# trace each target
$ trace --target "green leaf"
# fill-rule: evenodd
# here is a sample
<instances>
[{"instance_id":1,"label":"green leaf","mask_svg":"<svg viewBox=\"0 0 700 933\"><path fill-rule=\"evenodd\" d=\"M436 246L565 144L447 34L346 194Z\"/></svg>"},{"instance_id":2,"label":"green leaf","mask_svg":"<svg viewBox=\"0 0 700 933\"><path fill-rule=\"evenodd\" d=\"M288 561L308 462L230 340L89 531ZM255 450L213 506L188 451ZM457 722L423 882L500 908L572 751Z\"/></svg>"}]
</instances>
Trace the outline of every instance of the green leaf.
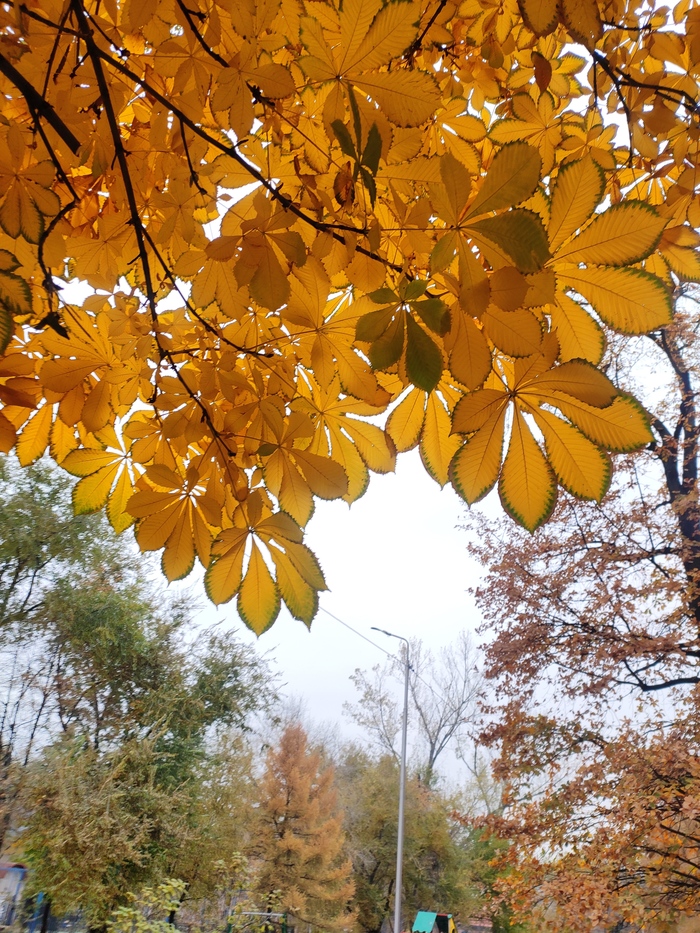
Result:
<instances>
[{"instance_id":1,"label":"green leaf","mask_svg":"<svg viewBox=\"0 0 700 933\"><path fill-rule=\"evenodd\" d=\"M391 289L387 287L383 287L369 293L368 296L375 304L387 304L394 303L398 304L400 301L400 297Z\"/></svg>"},{"instance_id":2,"label":"green leaf","mask_svg":"<svg viewBox=\"0 0 700 933\"><path fill-rule=\"evenodd\" d=\"M367 313L359 318L356 325L356 339L360 341L369 342L373 342L379 339L386 330L390 323L395 312L394 306Z\"/></svg>"},{"instance_id":3,"label":"green leaf","mask_svg":"<svg viewBox=\"0 0 700 933\"><path fill-rule=\"evenodd\" d=\"M376 123L373 123L370 129L366 145L362 155L362 164L366 166L374 177L377 173L382 149L382 140Z\"/></svg>"},{"instance_id":4,"label":"green leaf","mask_svg":"<svg viewBox=\"0 0 700 933\"><path fill-rule=\"evenodd\" d=\"M352 87L348 85L348 92L353 121L355 136L357 143L357 150L359 150L361 146L362 130L361 118L354 91Z\"/></svg>"},{"instance_id":5,"label":"green leaf","mask_svg":"<svg viewBox=\"0 0 700 933\"><path fill-rule=\"evenodd\" d=\"M6 308L5 305L0 303L0 354L5 352L12 338L14 331L14 321L9 309Z\"/></svg>"},{"instance_id":6,"label":"green leaf","mask_svg":"<svg viewBox=\"0 0 700 933\"><path fill-rule=\"evenodd\" d=\"M407 314L407 334L406 367L407 374L414 385L428 392L432 391L440 380L443 369L443 359L440 350L426 332L415 322L411 316Z\"/></svg>"},{"instance_id":7,"label":"green leaf","mask_svg":"<svg viewBox=\"0 0 700 933\"><path fill-rule=\"evenodd\" d=\"M346 126L338 119L332 121L331 126L344 154L356 161L358 160L356 149L348 130Z\"/></svg>"},{"instance_id":8,"label":"green leaf","mask_svg":"<svg viewBox=\"0 0 700 933\"><path fill-rule=\"evenodd\" d=\"M363 166L359 166L359 171L369 195L371 205L373 208L376 200L376 183L373 176L368 169Z\"/></svg>"},{"instance_id":9,"label":"green leaf","mask_svg":"<svg viewBox=\"0 0 700 933\"><path fill-rule=\"evenodd\" d=\"M524 273L533 273L540 270L549 257L549 251L546 233L540 217L533 212L523 209L516 209L505 213L483 219L469 225L469 230L474 231L495 245L512 260L518 270Z\"/></svg>"},{"instance_id":10,"label":"green leaf","mask_svg":"<svg viewBox=\"0 0 700 933\"><path fill-rule=\"evenodd\" d=\"M401 312L395 318L382 337L374 342L370 348L368 355L373 368L381 370L387 369L394 365L400 358L403 352L404 336L404 323L405 313Z\"/></svg>"},{"instance_id":11,"label":"green leaf","mask_svg":"<svg viewBox=\"0 0 700 933\"><path fill-rule=\"evenodd\" d=\"M443 337L450 328L450 313L446 305L441 299L435 298L428 298L424 300L415 302L411 305L431 331Z\"/></svg>"},{"instance_id":12,"label":"green leaf","mask_svg":"<svg viewBox=\"0 0 700 933\"><path fill-rule=\"evenodd\" d=\"M539 181L541 168L541 160L537 150L525 142L516 141L505 145L496 155L488 171L482 188L467 212L467 217L511 207L529 198L535 190Z\"/></svg>"},{"instance_id":13,"label":"green leaf","mask_svg":"<svg viewBox=\"0 0 700 933\"><path fill-rule=\"evenodd\" d=\"M405 279L400 288L400 293L403 300L409 302L414 301L418 298L423 296L429 284L427 280L423 279L416 279L406 282Z\"/></svg>"}]
</instances>

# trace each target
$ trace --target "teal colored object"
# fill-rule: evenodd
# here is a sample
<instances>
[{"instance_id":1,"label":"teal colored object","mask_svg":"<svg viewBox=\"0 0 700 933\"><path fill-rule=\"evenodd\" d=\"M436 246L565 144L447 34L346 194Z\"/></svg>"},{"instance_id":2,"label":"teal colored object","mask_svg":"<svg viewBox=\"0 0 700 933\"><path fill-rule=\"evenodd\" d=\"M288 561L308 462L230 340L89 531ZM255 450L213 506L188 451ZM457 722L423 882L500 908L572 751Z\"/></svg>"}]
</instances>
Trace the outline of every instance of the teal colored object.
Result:
<instances>
[{"instance_id":1,"label":"teal colored object","mask_svg":"<svg viewBox=\"0 0 700 933\"><path fill-rule=\"evenodd\" d=\"M425 911L419 911L414 922L412 929L412 933L455 933L456 928L451 914Z\"/></svg>"},{"instance_id":2,"label":"teal colored object","mask_svg":"<svg viewBox=\"0 0 700 933\"><path fill-rule=\"evenodd\" d=\"M435 912L420 911L417 915L412 929L413 933L432 933L437 915Z\"/></svg>"}]
</instances>

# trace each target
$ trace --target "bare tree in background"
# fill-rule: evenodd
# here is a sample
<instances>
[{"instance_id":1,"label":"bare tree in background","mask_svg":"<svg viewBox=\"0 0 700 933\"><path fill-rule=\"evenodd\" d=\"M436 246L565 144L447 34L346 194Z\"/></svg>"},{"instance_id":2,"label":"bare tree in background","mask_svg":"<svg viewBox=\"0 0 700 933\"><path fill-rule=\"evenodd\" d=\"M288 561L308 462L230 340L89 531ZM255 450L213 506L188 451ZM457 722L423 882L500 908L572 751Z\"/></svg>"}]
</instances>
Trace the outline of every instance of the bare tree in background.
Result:
<instances>
[{"instance_id":1,"label":"bare tree in background","mask_svg":"<svg viewBox=\"0 0 700 933\"><path fill-rule=\"evenodd\" d=\"M459 757L464 757L469 741L470 726L476 722L477 702L482 680L476 664L476 653L468 634L462 630L455 642L443 648L435 656L418 638L410 641L409 718L414 739L414 755L421 782L429 787L436 779L436 763L445 750L452 744ZM400 686L404 683L404 664L401 657L390 657L384 665L376 665L369 672L357 669L351 678L361 697L356 704L345 704L345 710L353 720L367 732L371 744L381 751L390 753L398 759L402 709Z\"/></svg>"}]
</instances>

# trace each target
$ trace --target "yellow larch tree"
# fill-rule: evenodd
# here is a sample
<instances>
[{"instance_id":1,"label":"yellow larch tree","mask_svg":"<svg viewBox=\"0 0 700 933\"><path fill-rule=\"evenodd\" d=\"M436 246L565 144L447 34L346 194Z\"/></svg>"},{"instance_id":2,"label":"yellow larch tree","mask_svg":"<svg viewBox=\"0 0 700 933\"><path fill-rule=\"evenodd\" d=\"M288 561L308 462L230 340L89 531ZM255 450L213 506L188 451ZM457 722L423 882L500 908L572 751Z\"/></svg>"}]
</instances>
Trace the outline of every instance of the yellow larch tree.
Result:
<instances>
[{"instance_id":1,"label":"yellow larch tree","mask_svg":"<svg viewBox=\"0 0 700 933\"><path fill-rule=\"evenodd\" d=\"M323 763L320 753L309 746L306 734L298 723L288 725L281 734L278 746L269 750L259 789L259 801L253 828L251 859L254 879L251 890L262 908L269 910L271 904L278 903L282 911L292 914L292 921L330 931L353 930L356 918L350 906L354 890L351 860L346 856L343 817L337 802L333 766Z\"/></svg>"},{"instance_id":2,"label":"yellow larch tree","mask_svg":"<svg viewBox=\"0 0 700 933\"><path fill-rule=\"evenodd\" d=\"M273 623L283 600L294 616L310 624L326 581L303 536L317 498L355 500L366 488L370 472L392 471L397 453L418 446L429 474L473 503L497 484L505 510L530 530L547 520L559 485L582 497L601 499L610 480L610 453L648 444L652 430L643 409L599 371L607 328L634 334L665 326L671 318L671 291L679 279L700 279L697 79L700 68L700 7L692 0L666 7L615 0L15 0L0 4L0 447L27 465L46 452L77 478L74 501L77 511L104 509L118 532L133 526L141 549L159 551L167 578L182 578L200 561L214 602L237 598L238 613L258 633Z\"/></svg>"}]
</instances>

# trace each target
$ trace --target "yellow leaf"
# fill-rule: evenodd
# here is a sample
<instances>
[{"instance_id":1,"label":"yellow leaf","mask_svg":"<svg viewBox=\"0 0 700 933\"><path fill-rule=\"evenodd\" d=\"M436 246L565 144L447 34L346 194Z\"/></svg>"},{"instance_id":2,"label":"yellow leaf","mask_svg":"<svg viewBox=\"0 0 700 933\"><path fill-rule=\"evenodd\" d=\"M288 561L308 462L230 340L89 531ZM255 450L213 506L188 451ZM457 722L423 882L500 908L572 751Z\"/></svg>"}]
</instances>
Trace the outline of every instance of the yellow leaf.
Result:
<instances>
[{"instance_id":1,"label":"yellow leaf","mask_svg":"<svg viewBox=\"0 0 700 933\"><path fill-rule=\"evenodd\" d=\"M454 378L469 389L474 390L483 384L491 369L492 362L490 350L483 331L479 329L471 316L454 307L452 314L451 329L444 342L449 355L449 369Z\"/></svg>"},{"instance_id":2,"label":"yellow leaf","mask_svg":"<svg viewBox=\"0 0 700 933\"><path fill-rule=\"evenodd\" d=\"M591 441L609 450L617 452L627 452L638 449L654 440L650 429L648 416L640 404L629 396L619 396L606 408L598 409L576 400L558 400L557 405L564 415L576 425Z\"/></svg>"},{"instance_id":3,"label":"yellow leaf","mask_svg":"<svg viewBox=\"0 0 700 933\"><path fill-rule=\"evenodd\" d=\"M590 50L603 37L603 26L597 0L561 0L561 7L565 22L574 39Z\"/></svg>"},{"instance_id":4,"label":"yellow leaf","mask_svg":"<svg viewBox=\"0 0 700 933\"><path fill-rule=\"evenodd\" d=\"M456 451L449 468L449 476L452 484L458 494L469 504L473 504L485 496L493 487L498 477L501 465L505 417L505 406L499 411L495 412L491 416L470 439Z\"/></svg>"},{"instance_id":5,"label":"yellow leaf","mask_svg":"<svg viewBox=\"0 0 700 933\"><path fill-rule=\"evenodd\" d=\"M344 15L341 14L341 30L347 38L347 46L343 47L342 54L338 66L338 74L349 74L359 71L364 72L379 68L403 53L417 35L417 23L420 17L420 7L418 3L410 2L389 2L378 12L369 29L364 36L361 31L372 8L377 9L376 3L359 2L351 0L348 11L343 10Z\"/></svg>"},{"instance_id":6,"label":"yellow leaf","mask_svg":"<svg viewBox=\"0 0 700 933\"><path fill-rule=\"evenodd\" d=\"M256 524L256 533L268 535L278 541L287 542L302 543L303 539L303 532L297 523L288 515L282 512L277 512Z\"/></svg>"},{"instance_id":7,"label":"yellow leaf","mask_svg":"<svg viewBox=\"0 0 700 933\"><path fill-rule=\"evenodd\" d=\"M697 250L683 247L672 243L664 244L663 241L659 248L663 257L672 271L681 278L691 281L700 282L700 256Z\"/></svg>"},{"instance_id":8,"label":"yellow leaf","mask_svg":"<svg viewBox=\"0 0 700 933\"><path fill-rule=\"evenodd\" d=\"M53 391L61 393L67 393L82 383L98 366L99 362L93 359L87 360L80 358L74 360L63 358L59 360L48 360L41 369L41 378L44 385Z\"/></svg>"},{"instance_id":9,"label":"yellow leaf","mask_svg":"<svg viewBox=\"0 0 700 933\"><path fill-rule=\"evenodd\" d=\"M528 28L538 36L546 35L552 32L558 23L558 0L518 0L518 7Z\"/></svg>"},{"instance_id":10,"label":"yellow leaf","mask_svg":"<svg viewBox=\"0 0 700 933\"><path fill-rule=\"evenodd\" d=\"M178 514L178 518L168 538L161 560L163 572L170 582L181 579L188 575L194 566L195 554L195 546L190 518L191 505L185 500Z\"/></svg>"},{"instance_id":11,"label":"yellow leaf","mask_svg":"<svg viewBox=\"0 0 700 933\"><path fill-rule=\"evenodd\" d=\"M308 484L295 465L291 463L286 455L279 453L283 458L281 481L278 496L280 507L285 511L302 527L306 525L313 512L314 505L311 491Z\"/></svg>"},{"instance_id":12,"label":"yellow leaf","mask_svg":"<svg viewBox=\"0 0 700 933\"><path fill-rule=\"evenodd\" d=\"M280 605L280 594L255 541L253 541L248 567L239 592L237 608L240 615L247 626L258 635L262 634L274 621L279 613Z\"/></svg>"},{"instance_id":13,"label":"yellow leaf","mask_svg":"<svg viewBox=\"0 0 700 933\"><path fill-rule=\"evenodd\" d=\"M669 323L672 318L672 305L669 291L658 278L639 269L602 267L583 269L577 269L572 266L557 274L559 284L573 288L585 298L604 321L616 330L630 334L640 334Z\"/></svg>"},{"instance_id":14,"label":"yellow leaf","mask_svg":"<svg viewBox=\"0 0 700 933\"><path fill-rule=\"evenodd\" d=\"M76 514L91 513L103 508L106 502L119 467L119 461L113 461L113 463L87 475L76 484L72 492L74 510Z\"/></svg>"},{"instance_id":15,"label":"yellow leaf","mask_svg":"<svg viewBox=\"0 0 700 933\"><path fill-rule=\"evenodd\" d=\"M358 63L363 67L373 67L366 65L366 56L373 48L366 42L367 34L375 19L387 23L387 14L381 17L376 17L381 9L381 0L346 0L340 6L339 15L340 31L343 38L341 45L341 57L338 63L338 73L342 73L347 69ZM320 55L327 61L331 58L325 48L321 49L317 47L315 51L311 49L312 54ZM390 14L396 18L398 4L393 2L390 6ZM411 36L403 47L404 49L415 35L415 26ZM379 65L386 63L380 59ZM402 18L398 25L404 24Z\"/></svg>"},{"instance_id":16,"label":"yellow leaf","mask_svg":"<svg viewBox=\"0 0 700 933\"><path fill-rule=\"evenodd\" d=\"M67 455L61 466L74 476L84 477L114 464L117 459L115 453L96 448L89 448L85 447L74 451Z\"/></svg>"},{"instance_id":17,"label":"yellow leaf","mask_svg":"<svg viewBox=\"0 0 700 933\"><path fill-rule=\"evenodd\" d=\"M453 226L458 226L461 212L469 196L471 185L471 178L470 174L461 162L448 152L442 156L440 163L440 172L445 191L445 197L441 199L440 208L436 203L436 199L441 193L437 185L435 191L431 193L432 200L443 219Z\"/></svg>"},{"instance_id":18,"label":"yellow leaf","mask_svg":"<svg viewBox=\"0 0 700 933\"><path fill-rule=\"evenodd\" d=\"M508 312L502 311L494 305L490 305L486 312L482 313L482 320L486 333L495 345L505 353L511 356L520 357L528 356L539 351L542 337L542 331L540 323L531 311L524 309Z\"/></svg>"},{"instance_id":19,"label":"yellow leaf","mask_svg":"<svg viewBox=\"0 0 700 933\"><path fill-rule=\"evenodd\" d=\"M133 487L130 475L129 469L125 467L121 470L114 488L109 497L107 504L107 516L116 533L120 534L134 523L135 519L126 510L126 505L133 493Z\"/></svg>"},{"instance_id":20,"label":"yellow leaf","mask_svg":"<svg viewBox=\"0 0 700 933\"><path fill-rule=\"evenodd\" d=\"M534 438L521 412L515 407L510 442L499 480L499 494L504 508L516 521L530 531L534 530L547 520L556 502L557 483L545 457Z\"/></svg>"},{"instance_id":21,"label":"yellow leaf","mask_svg":"<svg viewBox=\"0 0 700 933\"><path fill-rule=\"evenodd\" d=\"M11 184L0 205L0 227L13 239L23 236L29 243L38 243L44 231L44 217L28 191L28 187L18 176Z\"/></svg>"},{"instance_id":22,"label":"yellow leaf","mask_svg":"<svg viewBox=\"0 0 700 933\"><path fill-rule=\"evenodd\" d=\"M391 437L399 453L412 449L418 444L425 417L425 409L426 393L419 389L413 387L402 401L393 409L387 421L387 431Z\"/></svg>"},{"instance_id":23,"label":"yellow leaf","mask_svg":"<svg viewBox=\"0 0 700 933\"><path fill-rule=\"evenodd\" d=\"M349 435L363 460L370 470L377 473L386 473L391 472L395 469L396 451L391 440L391 436L375 425L365 423L356 419L346 418L343 422L344 431Z\"/></svg>"},{"instance_id":24,"label":"yellow leaf","mask_svg":"<svg viewBox=\"0 0 700 933\"><path fill-rule=\"evenodd\" d=\"M4 306L10 312L17 314L31 314L31 293L28 284L24 279L10 271L0 271L0 306Z\"/></svg>"},{"instance_id":25,"label":"yellow leaf","mask_svg":"<svg viewBox=\"0 0 700 933\"><path fill-rule=\"evenodd\" d=\"M556 261L616 266L637 263L646 257L657 247L668 220L660 216L652 206L640 201L630 201L614 205L594 219L592 223L570 242L561 246L555 256Z\"/></svg>"},{"instance_id":26,"label":"yellow leaf","mask_svg":"<svg viewBox=\"0 0 700 933\"><path fill-rule=\"evenodd\" d=\"M470 434L479 430L500 413L500 409L506 407L510 397L503 391L489 388L485 388L464 396L459 400L453 412L452 426L454 432Z\"/></svg>"},{"instance_id":27,"label":"yellow leaf","mask_svg":"<svg viewBox=\"0 0 700 933\"><path fill-rule=\"evenodd\" d=\"M285 551L291 563L307 584L317 591L322 591L327 589L324 577L315 555L303 544L289 541L284 544Z\"/></svg>"},{"instance_id":28,"label":"yellow leaf","mask_svg":"<svg viewBox=\"0 0 700 933\"><path fill-rule=\"evenodd\" d=\"M461 440L455 436L451 434L451 418L445 407L435 391L428 396L420 444L420 452L422 461L426 469L433 479L443 487L449 479L449 465L454 454L461 444Z\"/></svg>"},{"instance_id":29,"label":"yellow leaf","mask_svg":"<svg viewBox=\"0 0 700 933\"><path fill-rule=\"evenodd\" d=\"M241 585L246 542L248 537L248 530L228 529L221 533L215 546L219 555L217 559L209 566L205 574L204 581L206 591L211 601L218 605L229 601L238 591Z\"/></svg>"},{"instance_id":30,"label":"yellow leaf","mask_svg":"<svg viewBox=\"0 0 700 933\"><path fill-rule=\"evenodd\" d=\"M596 407L605 407L610 405L619 392L611 381L601 372L593 366L581 360L575 360L561 364L538 375L528 386L522 388L523 394L529 391L542 396L548 393L564 393Z\"/></svg>"},{"instance_id":31,"label":"yellow leaf","mask_svg":"<svg viewBox=\"0 0 700 933\"><path fill-rule=\"evenodd\" d=\"M91 433L96 433L107 425L112 414L111 399L111 387L106 381L99 381L91 390L86 397L81 414L81 420L87 430Z\"/></svg>"},{"instance_id":32,"label":"yellow leaf","mask_svg":"<svg viewBox=\"0 0 700 933\"><path fill-rule=\"evenodd\" d=\"M176 499L171 495L160 493L160 508L156 511L152 512L138 524L136 535L139 546L143 551L158 550L165 546L173 530L179 522L185 503L180 499ZM129 511L134 514L132 503L140 493L136 493L129 502Z\"/></svg>"},{"instance_id":33,"label":"yellow leaf","mask_svg":"<svg viewBox=\"0 0 700 933\"><path fill-rule=\"evenodd\" d=\"M258 67L250 74L255 84L260 87L263 94L270 99L280 99L293 95L295 90L295 85L291 74L287 68L280 64L270 63Z\"/></svg>"},{"instance_id":34,"label":"yellow leaf","mask_svg":"<svg viewBox=\"0 0 700 933\"><path fill-rule=\"evenodd\" d=\"M515 268L511 266L505 266L493 272L490 279L491 299L502 311L514 311L522 307L529 287L526 277Z\"/></svg>"},{"instance_id":35,"label":"yellow leaf","mask_svg":"<svg viewBox=\"0 0 700 933\"><path fill-rule=\"evenodd\" d=\"M272 546L270 553L275 566L277 586L283 600L292 616L310 626L312 621L318 610L318 592L306 583L286 555Z\"/></svg>"},{"instance_id":36,"label":"yellow leaf","mask_svg":"<svg viewBox=\"0 0 700 933\"><path fill-rule=\"evenodd\" d=\"M386 275L386 270L379 258L375 259L362 253L356 252L346 271L347 279L363 292L368 293L380 287L384 282Z\"/></svg>"},{"instance_id":37,"label":"yellow leaf","mask_svg":"<svg viewBox=\"0 0 700 933\"><path fill-rule=\"evenodd\" d=\"M190 506L190 517L192 529L192 538L197 556L204 568L208 567L211 559L212 539L212 535L208 527L204 516L205 510L200 507L200 498Z\"/></svg>"},{"instance_id":38,"label":"yellow leaf","mask_svg":"<svg viewBox=\"0 0 700 933\"><path fill-rule=\"evenodd\" d=\"M584 359L596 366L602 358L605 347L605 338L601 328L581 306L561 290L556 297L556 302L547 309L550 313L552 325L560 345L560 354L562 361L577 359Z\"/></svg>"},{"instance_id":39,"label":"yellow leaf","mask_svg":"<svg viewBox=\"0 0 700 933\"><path fill-rule=\"evenodd\" d=\"M4 353L12 339L14 334L15 324L12 314L6 305L0 302L0 354Z\"/></svg>"},{"instance_id":40,"label":"yellow leaf","mask_svg":"<svg viewBox=\"0 0 700 933\"><path fill-rule=\"evenodd\" d=\"M2 412L0 412L0 453L7 454L12 448L16 441L16 430L12 424Z\"/></svg>"},{"instance_id":41,"label":"yellow leaf","mask_svg":"<svg viewBox=\"0 0 700 933\"><path fill-rule=\"evenodd\" d=\"M535 419L543 434L548 459L562 486L572 494L581 498L601 501L609 486L611 475L611 466L609 457L574 427L552 413L544 410L538 410L534 413Z\"/></svg>"},{"instance_id":42,"label":"yellow leaf","mask_svg":"<svg viewBox=\"0 0 700 933\"><path fill-rule=\"evenodd\" d=\"M421 71L399 69L389 72L376 72L352 78L354 84L373 98L389 120L401 127L419 126L429 120L434 114L440 102L440 95L438 86L433 76ZM397 6L403 5L398 1Z\"/></svg>"},{"instance_id":43,"label":"yellow leaf","mask_svg":"<svg viewBox=\"0 0 700 933\"><path fill-rule=\"evenodd\" d=\"M605 176L601 168L590 156L563 166L559 171L552 193L551 208L548 229L550 248L552 254L587 221L601 201L605 187Z\"/></svg>"},{"instance_id":44,"label":"yellow leaf","mask_svg":"<svg viewBox=\"0 0 700 933\"><path fill-rule=\"evenodd\" d=\"M294 449L294 457L300 468L309 487L315 496L325 499L331 499L340 498L348 492L348 480L344 470L339 464L330 459L303 451Z\"/></svg>"},{"instance_id":45,"label":"yellow leaf","mask_svg":"<svg viewBox=\"0 0 700 933\"><path fill-rule=\"evenodd\" d=\"M37 410L21 431L16 446L17 457L22 466L27 466L41 456L49 444L53 413L53 406L47 403Z\"/></svg>"},{"instance_id":46,"label":"yellow leaf","mask_svg":"<svg viewBox=\"0 0 700 933\"><path fill-rule=\"evenodd\" d=\"M51 428L50 445L50 453L52 457L58 464L62 465L67 455L77 448L78 441L73 430L63 422L60 418L56 418Z\"/></svg>"},{"instance_id":47,"label":"yellow leaf","mask_svg":"<svg viewBox=\"0 0 700 933\"><path fill-rule=\"evenodd\" d=\"M354 444L342 432L337 425L330 423L328 427L331 439L333 457L342 467L348 477L348 491L342 498L350 504L366 493L369 483L369 472L365 463Z\"/></svg>"}]
</instances>

